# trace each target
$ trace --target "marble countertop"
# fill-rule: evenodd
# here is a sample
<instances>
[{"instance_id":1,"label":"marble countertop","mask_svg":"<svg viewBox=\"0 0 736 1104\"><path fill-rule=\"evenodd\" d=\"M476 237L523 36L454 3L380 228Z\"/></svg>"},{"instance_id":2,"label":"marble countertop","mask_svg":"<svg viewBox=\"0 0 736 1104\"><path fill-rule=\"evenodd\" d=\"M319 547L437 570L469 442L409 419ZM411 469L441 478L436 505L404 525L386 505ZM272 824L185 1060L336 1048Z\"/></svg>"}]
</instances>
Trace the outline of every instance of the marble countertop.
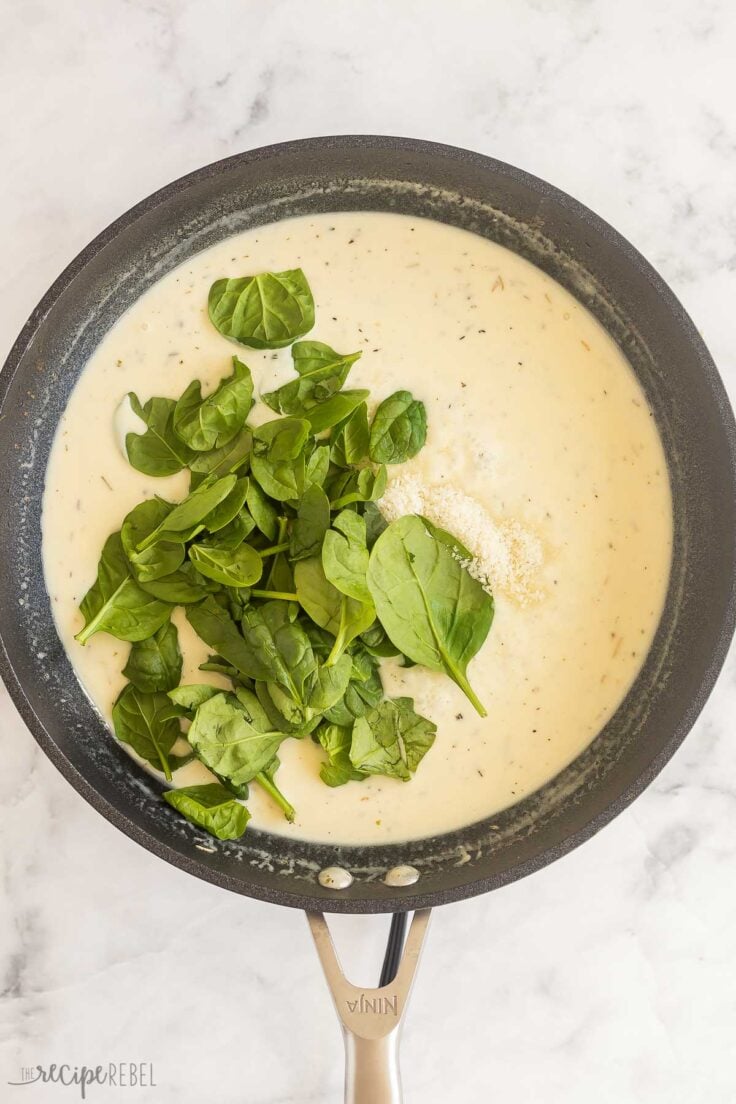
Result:
<instances>
[{"instance_id":1,"label":"marble countertop","mask_svg":"<svg viewBox=\"0 0 736 1104\"><path fill-rule=\"evenodd\" d=\"M4 172L0 180L0 345L7 350L28 313L58 272L94 234L139 198L194 167L247 148L295 137L348 131L414 135L478 149L549 179L606 217L654 263L695 318L732 392L736 396L736 271L734 70L736 9L722 1L559 0L557 4L419 0L342 1L114 0L28 0L0 11ZM542 873L497 893L437 912L402 1040L406 1098L426 1104L512 1098L526 1104L674 1104L736 1101L734 967L736 963L736 666L733 653L696 728L652 787L598 837ZM152 1061L156 1089L90 1088L89 1100L237 1104L304 1104L341 1099L342 1045L303 915L238 898L166 866L119 833L88 806L44 758L3 693L0 699L0 845L4 883L0 916L0 1099L32 1103L79 1099L77 1089L54 1086L5 1087L28 1064ZM387 920L346 918L335 922L340 947L359 982L371 982Z\"/></svg>"}]
</instances>

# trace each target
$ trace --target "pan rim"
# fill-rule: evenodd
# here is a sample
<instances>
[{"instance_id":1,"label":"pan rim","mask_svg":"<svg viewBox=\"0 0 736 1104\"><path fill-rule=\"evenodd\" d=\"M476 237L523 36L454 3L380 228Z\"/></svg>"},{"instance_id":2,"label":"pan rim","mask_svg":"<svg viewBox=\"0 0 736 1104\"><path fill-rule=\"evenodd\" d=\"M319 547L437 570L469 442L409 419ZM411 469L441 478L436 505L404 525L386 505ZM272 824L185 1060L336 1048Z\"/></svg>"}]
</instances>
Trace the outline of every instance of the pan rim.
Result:
<instances>
[{"instance_id":1,"label":"pan rim","mask_svg":"<svg viewBox=\"0 0 736 1104\"><path fill-rule=\"evenodd\" d=\"M92 806L129 837L169 863L208 882L254 898L302 909L319 907L332 912L386 913L447 903L496 889L542 868L592 837L638 796L664 767L697 719L723 666L736 623L736 589L732 587L697 695L683 711L668 739L644 770L596 815L571 835L498 874L477 877L446 889L422 892L415 886L381 899L360 896L320 898L284 888L272 889L256 883L245 883L180 852L135 823L94 787L47 733L18 678L0 628L0 674L15 705L34 738L61 773ZM698 356L699 368L717 405L728 451L732 477L736 479L736 425L725 388L709 353L687 312L663 279L636 248L592 210L540 178L491 157L453 146L409 138L375 135L338 135L294 140L236 154L201 167L153 192L109 224L65 267L31 313L12 346L0 376L0 403L1 407L23 357L48 313L86 265L106 246L140 218L178 194L237 165L305 151L361 147L411 152L470 162L516 182L538 195L550 197L579 223L587 224L610 243L652 286L655 293L689 339Z\"/></svg>"}]
</instances>

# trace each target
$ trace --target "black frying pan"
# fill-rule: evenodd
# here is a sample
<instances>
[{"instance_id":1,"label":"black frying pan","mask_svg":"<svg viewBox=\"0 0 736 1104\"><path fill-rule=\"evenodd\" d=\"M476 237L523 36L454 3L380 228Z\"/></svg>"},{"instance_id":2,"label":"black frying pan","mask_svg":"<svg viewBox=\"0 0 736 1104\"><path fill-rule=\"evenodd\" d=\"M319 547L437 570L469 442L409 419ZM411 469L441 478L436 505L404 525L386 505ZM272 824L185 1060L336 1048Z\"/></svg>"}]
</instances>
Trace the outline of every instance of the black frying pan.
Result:
<instances>
[{"instance_id":1,"label":"black frying pan","mask_svg":"<svg viewBox=\"0 0 736 1104\"><path fill-rule=\"evenodd\" d=\"M304 909L370 913L423 909L491 890L540 868L584 841L632 801L657 774L690 729L715 681L733 631L736 557L736 432L732 413L712 360L682 306L646 261L606 223L565 194L517 169L467 151L412 140L362 136L317 139L268 147L208 166L164 188L119 219L84 250L51 287L24 327L0 376L0 634L0 669L14 700L35 738L75 788L114 824L158 856L206 880L253 897ZM603 324L629 359L650 401L665 446L674 500L675 530L673 567L664 614L643 669L616 713L587 750L538 792L499 815L450 834L404 845L356 848L295 842L250 830L242 840L220 843L212 854L196 849L201 835L160 800L160 786L119 748L82 692L55 631L40 568L40 509L45 467L58 418L88 356L122 312L164 273L204 247L245 228L303 213L358 209L398 211L451 223L499 242L538 265L571 291ZM378 998L339 991L338 1008L365 1037L393 1034L380 1025L397 1021L406 990L424 919L421 913L399 977L400 988L369 1008ZM419 882L405 889L388 888L381 879L386 870L407 861L419 869ZM338 864L354 874L352 886L337 893L317 881L318 871ZM337 985L325 930L314 920L323 962ZM364 1100L383 1100L373 1081ZM369 1047L369 1061L386 1057Z\"/></svg>"}]
</instances>

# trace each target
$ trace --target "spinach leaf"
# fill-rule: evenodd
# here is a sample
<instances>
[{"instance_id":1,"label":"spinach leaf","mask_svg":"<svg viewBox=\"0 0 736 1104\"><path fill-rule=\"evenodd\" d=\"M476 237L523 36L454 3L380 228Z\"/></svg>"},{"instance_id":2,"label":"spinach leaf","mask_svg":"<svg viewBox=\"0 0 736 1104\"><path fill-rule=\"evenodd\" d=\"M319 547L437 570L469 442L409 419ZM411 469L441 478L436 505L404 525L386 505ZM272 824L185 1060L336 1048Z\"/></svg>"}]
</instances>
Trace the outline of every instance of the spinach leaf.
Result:
<instances>
[{"instance_id":1,"label":"spinach leaf","mask_svg":"<svg viewBox=\"0 0 736 1104\"><path fill-rule=\"evenodd\" d=\"M308 706L314 712L323 713L341 701L347 689L351 676L353 663L350 655L344 653L333 666L322 665L317 668L314 680L309 693Z\"/></svg>"},{"instance_id":2,"label":"spinach leaf","mask_svg":"<svg viewBox=\"0 0 736 1104\"><path fill-rule=\"evenodd\" d=\"M423 757L434 742L437 726L415 712L413 700L407 697L383 700L370 712L356 719L353 729L350 756L353 767L369 774L382 774L408 781Z\"/></svg>"},{"instance_id":3,"label":"spinach leaf","mask_svg":"<svg viewBox=\"0 0 736 1104\"><path fill-rule=\"evenodd\" d=\"M305 476L305 488L315 485L322 487L328 475L330 463L330 449L329 445L319 445L313 450L306 463Z\"/></svg>"},{"instance_id":4,"label":"spinach leaf","mask_svg":"<svg viewBox=\"0 0 736 1104\"><path fill-rule=\"evenodd\" d=\"M237 479L233 473L219 479L213 480L209 477L182 501L171 509L157 527L150 531L147 536L136 544L136 552L142 552L160 540L173 540L177 533L187 533L187 540L195 534L191 531L197 528L212 510L229 495L235 486Z\"/></svg>"},{"instance_id":5,"label":"spinach leaf","mask_svg":"<svg viewBox=\"0 0 736 1104\"><path fill-rule=\"evenodd\" d=\"M330 437L331 451L331 459L334 464L344 468L360 463L368 457L369 443L369 429L366 402L361 402L347 417L335 426Z\"/></svg>"},{"instance_id":6,"label":"spinach leaf","mask_svg":"<svg viewBox=\"0 0 736 1104\"><path fill-rule=\"evenodd\" d=\"M263 707L254 691L244 687L238 687L235 691L235 697L247 720L260 732L266 732L272 730L273 726L266 711Z\"/></svg>"},{"instance_id":7,"label":"spinach leaf","mask_svg":"<svg viewBox=\"0 0 736 1104\"><path fill-rule=\"evenodd\" d=\"M304 417L309 423L312 434L316 435L334 426L349 416L369 395L368 390L360 390L339 391L330 398L304 411Z\"/></svg>"},{"instance_id":8,"label":"spinach leaf","mask_svg":"<svg viewBox=\"0 0 736 1104\"><path fill-rule=\"evenodd\" d=\"M297 597L301 606L317 625L331 633L336 638L328 662L330 666L337 660L352 639L368 628L376 618L373 603L363 603L340 592L327 578L320 558L314 557L295 563L294 575Z\"/></svg>"},{"instance_id":9,"label":"spinach leaf","mask_svg":"<svg viewBox=\"0 0 736 1104\"><path fill-rule=\"evenodd\" d=\"M296 619L296 605L281 601L268 601L258 608L249 608L243 614L242 629L246 646L250 647L263 669L268 671L265 681L277 683L301 708L306 704L308 682L316 669L316 662L309 637Z\"/></svg>"},{"instance_id":10,"label":"spinach leaf","mask_svg":"<svg viewBox=\"0 0 736 1104\"><path fill-rule=\"evenodd\" d=\"M266 494L279 501L298 499L303 492L305 479L305 466L304 449L310 434L309 423L303 419L283 418L264 423L253 432L252 473Z\"/></svg>"},{"instance_id":11,"label":"spinach leaf","mask_svg":"<svg viewBox=\"0 0 736 1104\"><path fill-rule=\"evenodd\" d=\"M339 374L346 372L339 387L344 383L347 373L352 366L362 355L361 351L349 354L339 354L328 345L318 341L308 340L296 342L292 347L291 353L295 370L302 379L314 379L316 373L325 372L322 381L330 379L332 374ZM324 395L316 400L321 401L330 395Z\"/></svg>"},{"instance_id":12,"label":"spinach leaf","mask_svg":"<svg viewBox=\"0 0 736 1104\"><path fill-rule=\"evenodd\" d=\"M486 711L468 683L466 666L483 644L493 620L493 600L453 555L449 533L442 539L419 516L409 515L392 522L376 542L370 555L367 581L379 619L394 645L409 658L432 669L446 672L462 689L482 717Z\"/></svg>"},{"instance_id":13,"label":"spinach leaf","mask_svg":"<svg viewBox=\"0 0 736 1104\"><path fill-rule=\"evenodd\" d=\"M198 602L217 589L216 585L199 574L190 562L184 562L180 568L168 575L150 582L140 584L143 590L164 602L174 605L185 605Z\"/></svg>"},{"instance_id":14,"label":"spinach leaf","mask_svg":"<svg viewBox=\"0 0 736 1104\"><path fill-rule=\"evenodd\" d=\"M256 526L271 542L276 541L278 530L278 513L270 499L264 492L255 480L250 480L246 496L246 504Z\"/></svg>"},{"instance_id":15,"label":"spinach leaf","mask_svg":"<svg viewBox=\"0 0 736 1104\"><path fill-rule=\"evenodd\" d=\"M278 273L264 273L254 276L218 280L211 286L208 299L209 318L220 333L250 347L261 349L274 349L284 347L308 332L314 326L314 300L303 271L298 268Z\"/></svg>"},{"instance_id":16,"label":"spinach leaf","mask_svg":"<svg viewBox=\"0 0 736 1104\"><path fill-rule=\"evenodd\" d=\"M393 464L402 463L416 455L424 445L427 431L426 410L423 403L415 398L407 391L397 391L382 402L377 409L371 426L369 452L371 458L375 463Z\"/></svg>"},{"instance_id":17,"label":"spinach leaf","mask_svg":"<svg viewBox=\"0 0 736 1104\"><path fill-rule=\"evenodd\" d=\"M292 346L292 355L298 378L287 383L274 391L262 394L261 398L272 410L285 415L300 415L314 406L324 402L343 387L352 364L361 356L360 352L348 355L340 355L324 343L313 341L301 341Z\"/></svg>"},{"instance_id":18,"label":"spinach leaf","mask_svg":"<svg viewBox=\"0 0 736 1104\"><path fill-rule=\"evenodd\" d=\"M244 506L249 482L248 477L242 477L237 480L229 494L203 518L202 523L205 529L210 533L219 533L236 518Z\"/></svg>"},{"instance_id":19,"label":"spinach leaf","mask_svg":"<svg viewBox=\"0 0 736 1104\"><path fill-rule=\"evenodd\" d=\"M255 522L247 509L243 508L227 525L217 531L216 536L217 547L224 551L234 552L243 542L255 528Z\"/></svg>"},{"instance_id":20,"label":"spinach leaf","mask_svg":"<svg viewBox=\"0 0 736 1104\"><path fill-rule=\"evenodd\" d=\"M142 640L156 632L170 617L171 607L168 603L158 600L141 588L134 579L118 532L111 535L105 543L98 566L97 579L79 604L85 623L83 628L74 638L83 645L95 632L104 631L117 638L133 642Z\"/></svg>"},{"instance_id":21,"label":"spinach leaf","mask_svg":"<svg viewBox=\"0 0 736 1104\"><path fill-rule=\"evenodd\" d=\"M169 575L180 567L185 557L185 548L181 542L173 542L161 541L141 552L136 551L138 546L151 532L160 527L171 512L172 505L157 497L139 503L126 515L121 530L122 544L138 583L148 583Z\"/></svg>"},{"instance_id":22,"label":"spinach leaf","mask_svg":"<svg viewBox=\"0 0 736 1104\"><path fill-rule=\"evenodd\" d=\"M256 776L255 780L272 798L281 809L289 822L294 822L296 811L277 785L274 776L280 765L279 757L275 755L270 764Z\"/></svg>"},{"instance_id":23,"label":"spinach leaf","mask_svg":"<svg viewBox=\"0 0 736 1104\"><path fill-rule=\"evenodd\" d=\"M249 782L270 763L284 737L284 733L280 731L259 732L248 720L237 702L230 700L231 696L221 693L202 703L197 710L194 720L186 736L202 762L217 774L237 785Z\"/></svg>"},{"instance_id":24,"label":"spinach leaf","mask_svg":"<svg viewBox=\"0 0 736 1104\"><path fill-rule=\"evenodd\" d=\"M260 579L263 567L263 560L250 545L243 543L233 551L223 549L216 544L196 543L189 548L190 560L201 574L221 584L232 587L250 587Z\"/></svg>"},{"instance_id":25,"label":"spinach leaf","mask_svg":"<svg viewBox=\"0 0 736 1104\"><path fill-rule=\"evenodd\" d=\"M286 551L273 557L271 569L269 573L265 590L275 592L293 594L294 590L293 574Z\"/></svg>"},{"instance_id":26,"label":"spinach leaf","mask_svg":"<svg viewBox=\"0 0 736 1104\"><path fill-rule=\"evenodd\" d=\"M206 701L222 692L219 688L209 684L200 684L196 683L177 686L168 691L168 697L175 705L180 707L187 714L192 714Z\"/></svg>"},{"instance_id":27,"label":"spinach leaf","mask_svg":"<svg viewBox=\"0 0 736 1104\"><path fill-rule=\"evenodd\" d=\"M325 711L325 719L338 725L351 727L355 718L362 715L378 704L383 697L383 688L376 659L360 647L354 649L351 655L352 665L351 676L343 698Z\"/></svg>"},{"instance_id":28,"label":"spinach leaf","mask_svg":"<svg viewBox=\"0 0 736 1104\"><path fill-rule=\"evenodd\" d=\"M352 724L344 727L337 724L323 725L318 731L319 742L327 754L329 762L321 764L320 775L323 782L329 786L334 787L343 785L350 781L361 781L367 777L367 773L356 769L352 764L350 757L350 753L352 738Z\"/></svg>"},{"instance_id":29,"label":"spinach leaf","mask_svg":"<svg viewBox=\"0 0 736 1104\"><path fill-rule=\"evenodd\" d=\"M210 596L197 605L187 607L185 615L200 638L238 671L250 678L261 680L269 680L272 676L272 667L270 663L263 660L246 641L229 613L218 603L214 597Z\"/></svg>"},{"instance_id":30,"label":"spinach leaf","mask_svg":"<svg viewBox=\"0 0 736 1104\"><path fill-rule=\"evenodd\" d=\"M198 827L202 828L218 839L227 840L239 838L244 834L250 815L247 809L231 796L229 791L219 783L213 783L165 791L163 798L189 821Z\"/></svg>"},{"instance_id":31,"label":"spinach leaf","mask_svg":"<svg viewBox=\"0 0 736 1104\"><path fill-rule=\"evenodd\" d=\"M159 691L168 691L177 686L180 681L183 661L179 646L177 628L169 621L160 627L154 635L146 639L132 644L128 660L122 672L137 689L147 693L153 693Z\"/></svg>"},{"instance_id":32,"label":"spinach leaf","mask_svg":"<svg viewBox=\"0 0 736 1104\"><path fill-rule=\"evenodd\" d=\"M233 371L230 376L222 379L216 389L203 399L199 380L192 381L176 404L173 417L173 425L176 435L190 448L198 452L206 452L226 446L242 430L253 402L253 383L249 368L233 356Z\"/></svg>"},{"instance_id":33,"label":"spinach leaf","mask_svg":"<svg viewBox=\"0 0 736 1104\"><path fill-rule=\"evenodd\" d=\"M188 465L192 474L192 490L196 488L207 474L216 478L235 473L243 473L248 468L252 443L251 430L246 426L230 441L219 448L206 452L193 452Z\"/></svg>"},{"instance_id":34,"label":"spinach leaf","mask_svg":"<svg viewBox=\"0 0 736 1104\"><path fill-rule=\"evenodd\" d=\"M276 683L258 681L255 690L259 702L269 719L270 728L280 730L285 735L295 738L300 738L315 728L321 719L319 715L314 715L309 721L305 721L305 709L296 704L291 697L279 689ZM279 707L284 706L285 712Z\"/></svg>"},{"instance_id":35,"label":"spinach leaf","mask_svg":"<svg viewBox=\"0 0 736 1104\"><path fill-rule=\"evenodd\" d=\"M372 604L372 599L366 583L369 555L366 543L366 527L363 518L349 510L344 510L333 520L333 527L325 534L322 550L322 563L326 578L341 592L364 603Z\"/></svg>"},{"instance_id":36,"label":"spinach leaf","mask_svg":"<svg viewBox=\"0 0 736 1104\"><path fill-rule=\"evenodd\" d=\"M206 661L200 664L198 670L205 672L212 672L220 674L228 678L236 685L244 684L253 682L254 681L245 676L233 666L220 657L215 654L211 654Z\"/></svg>"},{"instance_id":37,"label":"spinach leaf","mask_svg":"<svg viewBox=\"0 0 736 1104\"><path fill-rule=\"evenodd\" d=\"M399 650L391 641L379 621L376 621L374 625L361 635L361 642L368 653L374 656L381 657L394 657L401 654Z\"/></svg>"},{"instance_id":38,"label":"spinach leaf","mask_svg":"<svg viewBox=\"0 0 736 1104\"><path fill-rule=\"evenodd\" d=\"M365 468L358 470L353 469L339 473L326 488L331 500L331 506L333 510L338 510L357 502L374 502L381 498L385 491L387 480L386 468L383 466L374 471L370 468Z\"/></svg>"},{"instance_id":39,"label":"spinach leaf","mask_svg":"<svg viewBox=\"0 0 736 1104\"><path fill-rule=\"evenodd\" d=\"M366 537L367 545L370 550L377 539L387 527L388 523L375 502L369 501L365 503L363 510L363 515L366 525Z\"/></svg>"},{"instance_id":40,"label":"spinach leaf","mask_svg":"<svg viewBox=\"0 0 736 1104\"><path fill-rule=\"evenodd\" d=\"M290 560L295 561L320 554L323 540L330 526L330 505L329 500L321 487L314 485L307 488L298 505L296 518L293 522L290 539Z\"/></svg>"},{"instance_id":41,"label":"spinach leaf","mask_svg":"<svg viewBox=\"0 0 736 1104\"><path fill-rule=\"evenodd\" d=\"M112 716L115 734L118 740L131 746L136 753L157 769L162 771L167 779L171 780L171 768L168 756L174 744L181 734L179 721L170 714L170 701L166 693L144 693L131 684L127 684L113 706Z\"/></svg>"},{"instance_id":42,"label":"spinach leaf","mask_svg":"<svg viewBox=\"0 0 736 1104\"><path fill-rule=\"evenodd\" d=\"M192 455L190 450L175 434L173 424L175 401L167 398L153 397L143 405L132 391L127 398L134 413L145 422L148 428L143 434L132 432L126 434L125 443L128 460L135 469L151 476L168 476L179 472L189 464Z\"/></svg>"}]
</instances>

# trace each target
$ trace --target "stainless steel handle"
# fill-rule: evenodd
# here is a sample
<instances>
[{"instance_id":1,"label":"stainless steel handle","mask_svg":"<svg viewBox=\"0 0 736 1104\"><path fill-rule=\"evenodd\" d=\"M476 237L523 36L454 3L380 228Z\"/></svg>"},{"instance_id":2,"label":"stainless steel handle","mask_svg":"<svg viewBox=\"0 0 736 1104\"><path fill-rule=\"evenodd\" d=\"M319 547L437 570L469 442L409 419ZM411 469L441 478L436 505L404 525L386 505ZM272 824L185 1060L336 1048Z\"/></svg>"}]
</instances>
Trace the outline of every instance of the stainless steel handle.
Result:
<instances>
[{"instance_id":1,"label":"stainless steel handle","mask_svg":"<svg viewBox=\"0 0 736 1104\"><path fill-rule=\"evenodd\" d=\"M306 913L328 986L343 1030L346 1052L345 1101L349 1104L401 1104L402 1097L398 1057L399 1036L405 1011L430 919L430 910L422 910L414 914L397 973L393 981L381 988L365 989L352 985L343 974L325 917L320 913Z\"/></svg>"}]
</instances>

